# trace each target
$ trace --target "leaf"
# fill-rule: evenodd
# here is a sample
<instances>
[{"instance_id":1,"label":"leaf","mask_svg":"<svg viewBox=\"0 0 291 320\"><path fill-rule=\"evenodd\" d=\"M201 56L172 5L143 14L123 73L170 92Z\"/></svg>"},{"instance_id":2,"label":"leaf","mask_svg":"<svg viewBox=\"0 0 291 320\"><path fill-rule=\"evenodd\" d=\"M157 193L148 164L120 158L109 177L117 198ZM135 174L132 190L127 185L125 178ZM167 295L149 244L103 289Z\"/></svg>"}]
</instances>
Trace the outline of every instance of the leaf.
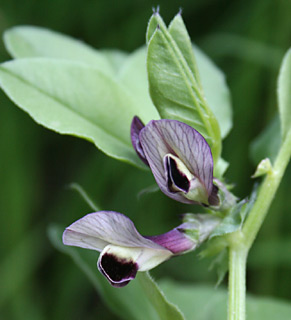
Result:
<instances>
[{"instance_id":1,"label":"leaf","mask_svg":"<svg viewBox=\"0 0 291 320\"><path fill-rule=\"evenodd\" d=\"M150 97L148 87L148 82L146 68L146 47L141 47L133 52L127 59L120 70L120 71L116 78L117 81L129 90L130 94L134 95L136 102L138 105L138 116L143 119L144 123L146 123L153 119L156 120L160 119L159 113L157 111Z\"/></svg>"},{"instance_id":2,"label":"leaf","mask_svg":"<svg viewBox=\"0 0 291 320\"><path fill-rule=\"evenodd\" d=\"M232 112L231 97L229 89L226 82L225 77L222 71L213 63L211 59L196 46L194 45L193 47L201 79L202 85L205 95L207 101L209 106L214 114L219 124L221 132L221 137L224 138L227 136L232 127Z\"/></svg>"},{"instance_id":3,"label":"leaf","mask_svg":"<svg viewBox=\"0 0 291 320\"><path fill-rule=\"evenodd\" d=\"M201 133L210 145L215 162L218 160L221 150L220 130L217 120L207 105L196 78L177 44L169 32L164 25L158 23L161 18L155 13L151 20L153 21L157 20L158 26L153 34L150 38L148 45L147 66L150 92L151 97L162 118L179 120L190 125ZM189 50L187 52L187 58L189 62ZM185 37L189 35L186 33Z\"/></svg>"},{"instance_id":4,"label":"leaf","mask_svg":"<svg viewBox=\"0 0 291 320\"><path fill-rule=\"evenodd\" d=\"M17 104L20 108L29 113L36 122L50 129L63 134L70 134L90 140L106 154L120 160L127 161L138 166L142 166L131 145L129 131L131 121L134 115L139 113L135 101L120 85L99 71L75 62L55 60L42 58L23 59L5 63L0 66L0 85L13 102Z\"/></svg>"},{"instance_id":5,"label":"leaf","mask_svg":"<svg viewBox=\"0 0 291 320\"><path fill-rule=\"evenodd\" d=\"M202 87L207 101L219 124L222 139L226 137L232 127L232 110L230 92L225 80L225 77L222 71L196 46L191 44L191 40L188 34L181 15L179 12L169 25L169 32L178 46L188 65L199 84L201 90L201 86L200 82L202 82ZM153 35L158 24L163 31L166 27L160 15L156 13L151 18L148 25L147 34L147 44Z\"/></svg>"},{"instance_id":6,"label":"leaf","mask_svg":"<svg viewBox=\"0 0 291 320\"><path fill-rule=\"evenodd\" d=\"M227 292L225 289L215 288L205 285L184 285L169 281L161 281L159 284L170 299L180 306L185 315L187 320L223 320L227 319ZM286 320L290 320L291 308L290 303L276 299L256 297L248 294L246 302L246 312L248 320L271 320L275 319Z\"/></svg>"},{"instance_id":7,"label":"leaf","mask_svg":"<svg viewBox=\"0 0 291 320\"><path fill-rule=\"evenodd\" d=\"M15 58L38 57L48 57L83 62L91 65L97 68L106 74L114 75L112 65L106 57L106 56L82 42L56 32L44 28L29 26L18 26L7 30L4 34L4 41L7 51Z\"/></svg>"},{"instance_id":8,"label":"leaf","mask_svg":"<svg viewBox=\"0 0 291 320\"><path fill-rule=\"evenodd\" d=\"M139 280L145 293L150 301L157 311L159 315L160 319L168 320L173 319L182 320L185 318L180 311L175 305L168 301L165 295L160 289L157 284L150 276L148 272L146 273L140 273Z\"/></svg>"},{"instance_id":9,"label":"leaf","mask_svg":"<svg viewBox=\"0 0 291 320\"><path fill-rule=\"evenodd\" d=\"M291 127L291 47L285 55L280 69L278 81L278 102L281 124L281 132L283 141Z\"/></svg>"},{"instance_id":10,"label":"leaf","mask_svg":"<svg viewBox=\"0 0 291 320\"><path fill-rule=\"evenodd\" d=\"M189 36L181 15L180 11L174 18L171 22L168 28L170 34L180 50L187 63L199 85L201 90L200 78L195 59L192 46L191 40Z\"/></svg>"},{"instance_id":11,"label":"leaf","mask_svg":"<svg viewBox=\"0 0 291 320\"><path fill-rule=\"evenodd\" d=\"M96 263L98 253L93 251L84 250L74 247L64 246L61 239L63 229L55 226L51 226L48 231L49 238L55 248L66 254L68 254L87 276L110 309L121 318L127 320L146 320L151 319L156 320L160 319L179 320L183 319L183 317L176 307L168 301L150 276L146 273L139 273L136 279L126 286L122 288L115 288L110 285L105 278L97 269Z\"/></svg>"},{"instance_id":12,"label":"leaf","mask_svg":"<svg viewBox=\"0 0 291 320\"><path fill-rule=\"evenodd\" d=\"M268 126L259 134L251 144L250 149L250 156L252 161L254 165L257 165L261 160L266 158L270 158L271 162L274 163L279 150L281 144L280 125L279 117L275 116Z\"/></svg>"},{"instance_id":13,"label":"leaf","mask_svg":"<svg viewBox=\"0 0 291 320\"><path fill-rule=\"evenodd\" d=\"M249 200L244 199L235 205L226 216L219 225L212 233L209 238L210 239L215 238L213 237L223 236L237 231L241 229L246 218L248 214L255 202L257 194L257 185L255 185L254 190L253 190Z\"/></svg>"}]
</instances>

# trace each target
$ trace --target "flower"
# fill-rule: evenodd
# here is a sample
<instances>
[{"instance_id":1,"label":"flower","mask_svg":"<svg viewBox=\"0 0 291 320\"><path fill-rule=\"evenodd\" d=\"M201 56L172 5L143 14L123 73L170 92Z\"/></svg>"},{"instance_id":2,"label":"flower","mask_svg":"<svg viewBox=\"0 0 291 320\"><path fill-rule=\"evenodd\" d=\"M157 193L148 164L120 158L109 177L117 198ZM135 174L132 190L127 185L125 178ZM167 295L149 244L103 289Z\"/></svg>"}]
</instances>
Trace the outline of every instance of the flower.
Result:
<instances>
[{"instance_id":1,"label":"flower","mask_svg":"<svg viewBox=\"0 0 291 320\"><path fill-rule=\"evenodd\" d=\"M188 125L179 121L163 119L161 120L152 120L145 126L138 117L134 117L131 126L131 138L133 146L139 156L150 168L161 191L171 198L184 203L190 203L215 206L219 205L218 188L213 183L213 160L211 150L208 144L202 135L197 131Z\"/></svg>"},{"instance_id":2,"label":"flower","mask_svg":"<svg viewBox=\"0 0 291 320\"><path fill-rule=\"evenodd\" d=\"M142 236L136 229L132 221L127 217L121 213L110 211L101 211L89 214L78 220L65 229L63 236L63 243L66 245L79 247L94 250L101 252L97 264L99 271L106 277L110 284L116 287L122 287L129 283L129 281L135 278L137 271L146 271L151 269L173 256L182 254L195 249L209 234L217 222L211 218L214 223L210 224L206 214L197 215L198 219L184 223L168 232L157 236ZM195 233L195 237L188 236ZM209 229L209 225L214 226Z\"/></svg>"}]
</instances>

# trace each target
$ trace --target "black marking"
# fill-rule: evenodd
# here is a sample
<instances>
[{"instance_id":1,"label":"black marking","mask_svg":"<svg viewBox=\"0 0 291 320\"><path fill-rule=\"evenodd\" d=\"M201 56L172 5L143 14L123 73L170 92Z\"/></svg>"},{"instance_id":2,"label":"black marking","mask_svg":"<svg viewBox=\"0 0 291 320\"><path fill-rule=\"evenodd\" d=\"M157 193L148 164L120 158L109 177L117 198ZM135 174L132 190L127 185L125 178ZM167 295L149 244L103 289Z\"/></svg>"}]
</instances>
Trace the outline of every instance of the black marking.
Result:
<instances>
[{"instance_id":1,"label":"black marking","mask_svg":"<svg viewBox=\"0 0 291 320\"><path fill-rule=\"evenodd\" d=\"M134 279L136 275L138 268L137 264L135 262L129 261L125 259L120 258L112 254L106 253L102 256L101 262L100 264L103 270L104 274L108 279L111 283L119 283L119 287L122 281L123 285L126 285L128 282L128 280Z\"/></svg>"},{"instance_id":2,"label":"black marking","mask_svg":"<svg viewBox=\"0 0 291 320\"><path fill-rule=\"evenodd\" d=\"M169 156L167 156L166 161L167 178L168 189L172 192L178 192L174 187L183 191L187 193L188 192L190 187L190 183L187 177L178 169L177 164L175 160Z\"/></svg>"}]
</instances>

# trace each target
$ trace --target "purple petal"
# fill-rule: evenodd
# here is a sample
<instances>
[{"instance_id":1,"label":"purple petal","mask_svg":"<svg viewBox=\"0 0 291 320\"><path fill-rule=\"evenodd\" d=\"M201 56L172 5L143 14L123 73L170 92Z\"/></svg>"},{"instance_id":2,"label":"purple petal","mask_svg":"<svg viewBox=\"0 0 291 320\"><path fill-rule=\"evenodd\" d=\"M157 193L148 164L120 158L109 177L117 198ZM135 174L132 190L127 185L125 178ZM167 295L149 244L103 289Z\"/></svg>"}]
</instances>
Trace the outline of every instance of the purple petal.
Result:
<instances>
[{"instance_id":1,"label":"purple petal","mask_svg":"<svg viewBox=\"0 0 291 320\"><path fill-rule=\"evenodd\" d=\"M152 121L146 125L144 129L142 129L139 136L143 151L147 159L157 183L163 192L170 197L178 201L186 203L196 203L192 200L186 199L181 193L171 193L167 187L167 178L165 175L163 159L166 154L171 154L179 158L193 175L197 178L204 187L209 197L210 196L213 188L213 161L210 148L206 141L200 133L188 125L178 121L162 119L163 120Z\"/></svg>"},{"instance_id":2,"label":"purple petal","mask_svg":"<svg viewBox=\"0 0 291 320\"><path fill-rule=\"evenodd\" d=\"M121 213L110 211L102 211L89 214L78 220L69 226L63 233L63 243L66 245L74 246L101 251L109 244L127 247L140 247L158 249L162 249L161 247L153 242L142 237L136 229L132 221L127 217Z\"/></svg>"},{"instance_id":3,"label":"purple petal","mask_svg":"<svg viewBox=\"0 0 291 320\"><path fill-rule=\"evenodd\" d=\"M166 233L160 235L154 236L148 236L147 238L151 240L169 250L174 254L181 254L191 250L194 250L196 248L197 244L198 243L186 236L183 230L189 225L185 223L181 225Z\"/></svg>"},{"instance_id":4,"label":"purple petal","mask_svg":"<svg viewBox=\"0 0 291 320\"><path fill-rule=\"evenodd\" d=\"M132 121L131 126L131 138L132 144L137 154L143 162L147 165L149 165L147 160L144 154L142 147L140 143L139 136L140 131L144 128L144 125L142 121L136 116L135 116Z\"/></svg>"}]
</instances>

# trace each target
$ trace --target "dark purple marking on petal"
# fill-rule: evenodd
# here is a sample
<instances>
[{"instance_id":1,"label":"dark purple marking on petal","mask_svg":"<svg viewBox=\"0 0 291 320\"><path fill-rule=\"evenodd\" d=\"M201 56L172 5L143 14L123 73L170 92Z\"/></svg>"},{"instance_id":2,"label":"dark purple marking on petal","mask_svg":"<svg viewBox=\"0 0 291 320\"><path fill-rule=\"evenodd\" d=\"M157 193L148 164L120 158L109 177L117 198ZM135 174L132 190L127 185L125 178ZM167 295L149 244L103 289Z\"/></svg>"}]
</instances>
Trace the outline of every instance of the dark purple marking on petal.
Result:
<instances>
[{"instance_id":1,"label":"dark purple marking on petal","mask_svg":"<svg viewBox=\"0 0 291 320\"><path fill-rule=\"evenodd\" d=\"M147 160L146 158L140 142L139 135L140 131L145 127L142 121L136 116L134 116L134 117L131 124L131 139L133 147L140 158L146 165L149 165Z\"/></svg>"},{"instance_id":2,"label":"dark purple marking on petal","mask_svg":"<svg viewBox=\"0 0 291 320\"><path fill-rule=\"evenodd\" d=\"M214 206L218 206L220 204L220 200L218 196L218 194L219 188L215 185L213 184L212 192L209 197L208 199L209 205Z\"/></svg>"},{"instance_id":3,"label":"dark purple marking on petal","mask_svg":"<svg viewBox=\"0 0 291 320\"><path fill-rule=\"evenodd\" d=\"M163 119L161 120L151 120L141 131L139 135L140 142L145 156L146 157L157 183L162 191L168 196L178 201L186 203L199 203L185 198L182 194L169 192L167 184L167 178L165 174L163 158L167 154L171 154L179 158L194 176L200 181L208 195L211 196L213 185L213 161L210 147L202 135L197 131L188 125L184 123L174 120Z\"/></svg>"},{"instance_id":4,"label":"dark purple marking on petal","mask_svg":"<svg viewBox=\"0 0 291 320\"><path fill-rule=\"evenodd\" d=\"M169 191L174 193L180 191L182 191L186 193L189 191L190 186L190 182L186 176L186 175L181 172L178 168L176 161L171 157L169 156L165 156L164 161L167 179L167 184Z\"/></svg>"},{"instance_id":5,"label":"dark purple marking on petal","mask_svg":"<svg viewBox=\"0 0 291 320\"><path fill-rule=\"evenodd\" d=\"M120 258L112 254L106 253L102 257L98 264L98 268L103 275L105 276L112 286L117 287L122 287L128 284L130 280L134 279L138 270L138 266L137 263Z\"/></svg>"},{"instance_id":6,"label":"dark purple marking on petal","mask_svg":"<svg viewBox=\"0 0 291 320\"><path fill-rule=\"evenodd\" d=\"M158 244L171 251L172 253L177 254L181 254L190 250L196 249L195 248L198 242L195 242L188 237L186 236L184 232L179 230L183 230L184 224L183 224L178 227L166 233L160 235L152 236L147 236L146 238Z\"/></svg>"}]
</instances>

